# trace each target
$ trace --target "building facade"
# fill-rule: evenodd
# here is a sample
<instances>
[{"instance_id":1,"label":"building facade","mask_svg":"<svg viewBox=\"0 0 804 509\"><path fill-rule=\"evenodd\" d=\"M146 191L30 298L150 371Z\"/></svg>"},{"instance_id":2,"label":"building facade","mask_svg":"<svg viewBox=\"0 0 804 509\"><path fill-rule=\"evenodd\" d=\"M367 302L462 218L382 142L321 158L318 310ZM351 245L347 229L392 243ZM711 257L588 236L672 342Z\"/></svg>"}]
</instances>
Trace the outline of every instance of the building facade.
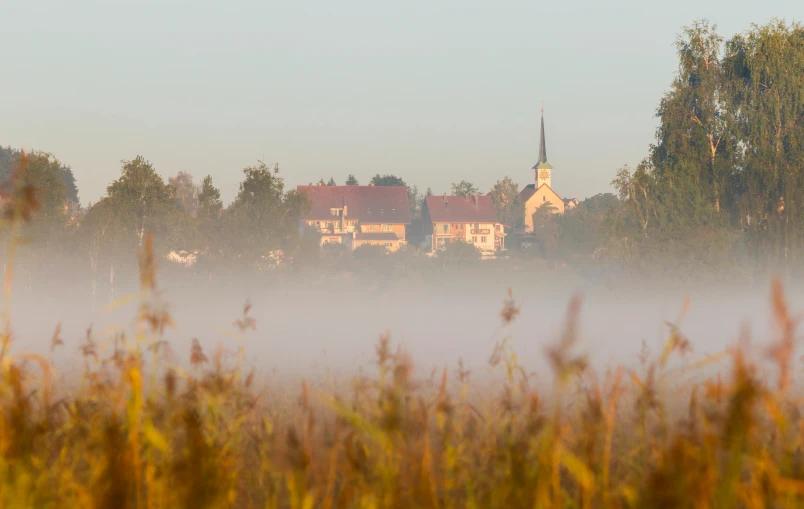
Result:
<instances>
[{"instance_id":1,"label":"building facade","mask_svg":"<svg viewBox=\"0 0 804 509\"><path fill-rule=\"evenodd\" d=\"M491 197L487 195L483 196L476 195L468 196L445 196L426 196L425 201L425 208L423 212L423 220L427 228L425 239L431 250L436 251L445 247L450 242L460 240L474 245L483 252L492 252L505 248L505 226L498 221Z\"/></svg>"},{"instance_id":2,"label":"building facade","mask_svg":"<svg viewBox=\"0 0 804 509\"><path fill-rule=\"evenodd\" d=\"M319 231L321 244L341 244L353 249L363 245L380 245L393 252L406 243L406 226L410 224L410 212L406 188L402 186L337 186L316 185L312 186L298 186L297 190L306 194L311 204L310 210L302 216L302 222Z\"/></svg>"}]
</instances>

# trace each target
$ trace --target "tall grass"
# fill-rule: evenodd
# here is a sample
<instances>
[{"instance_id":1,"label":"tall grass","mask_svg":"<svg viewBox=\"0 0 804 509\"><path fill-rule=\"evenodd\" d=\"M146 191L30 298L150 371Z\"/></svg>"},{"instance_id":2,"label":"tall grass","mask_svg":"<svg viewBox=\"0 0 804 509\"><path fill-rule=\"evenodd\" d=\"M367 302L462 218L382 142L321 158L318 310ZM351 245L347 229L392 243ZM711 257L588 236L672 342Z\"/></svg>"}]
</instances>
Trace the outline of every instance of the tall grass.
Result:
<instances>
[{"instance_id":1,"label":"tall grass","mask_svg":"<svg viewBox=\"0 0 804 509\"><path fill-rule=\"evenodd\" d=\"M773 283L772 302L778 333L768 354L773 370L760 369L761 359L750 359L741 345L720 355L731 363L729 372L706 379L700 372L712 357L673 367L672 358L688 355L691 345L674 322L665 349L654 361L644 356L640 370L616 368L597 376L578 352L576 326L580 315L581 299L571 300L563 333L547 352L554 382L539 385L517 360L512 338L504 333L519 316L519 307L510 293L500 313L503 333L488 361L500 374L500 385L477 384L461 363L433 378L416 377L411 359L383 335L376 346L376 369L354 379L348 390L335 390L317 378L301 383L292 397L286 387L258 384L254 373L245 371L243 348L208 353L194 340L187 363L175 362L163 335L173 322L158 292L149 238L141 255L139 307L132 332L99 339L89 332L81 345L84 366L79 387L63 389L51 361L37 353L14 353L10 320L5 320L0 357L0 503L5 507L157 508L164 507L362 508L459 507L798 507L804 505L804 427L794 377L797 320L789 312L780 283ZM235 324L237 338L257 327L246 306ZM65 348L57 328L52 341L53 349ZM23 206L15 207L10 221L22 221Z\"/></svg>"}]
</instances>

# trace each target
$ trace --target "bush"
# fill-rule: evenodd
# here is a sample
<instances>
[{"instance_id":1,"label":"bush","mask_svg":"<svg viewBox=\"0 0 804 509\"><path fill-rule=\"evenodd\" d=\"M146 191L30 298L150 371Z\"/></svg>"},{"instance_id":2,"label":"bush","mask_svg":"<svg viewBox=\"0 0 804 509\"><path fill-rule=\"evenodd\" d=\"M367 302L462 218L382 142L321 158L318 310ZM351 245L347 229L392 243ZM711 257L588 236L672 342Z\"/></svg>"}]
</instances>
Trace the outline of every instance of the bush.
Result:
<instances>
[{"instance_id":1,"label":"bush","mask_svg":"<svg viewBox=\"0 0 804 509\"><path fill-rule=\"evenodd\" d=\"M447 243L445 247L437 252L438 259L442 261L443 264L448 266L453 265L460 266L481 260L482 255L479 249L475 246L462 240L458 240Z\"/></svg>"}]
</instances>

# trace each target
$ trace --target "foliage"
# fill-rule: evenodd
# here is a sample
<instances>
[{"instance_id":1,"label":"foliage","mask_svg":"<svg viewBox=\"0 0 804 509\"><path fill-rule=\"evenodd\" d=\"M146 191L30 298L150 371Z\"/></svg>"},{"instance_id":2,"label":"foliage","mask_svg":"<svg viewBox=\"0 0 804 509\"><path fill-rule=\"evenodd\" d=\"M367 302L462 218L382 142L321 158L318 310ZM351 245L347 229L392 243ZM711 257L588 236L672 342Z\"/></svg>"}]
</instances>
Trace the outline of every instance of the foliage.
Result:
<instances>
[{"instance_id":1,"label":"foliage","mask_svg":"<svg viewBox=\"0 0 804 509\"><path fill-rule=\"evenodd\" d=\"M521 227L524 222L524 204L520 202L518 186L510 177L506 176L492 187L490 194L494 205L498 220L502 223L513 229Z\"/></svg>"},{"instance_id":2,"label":"foliage","mask_svg":"<svg viewBox=\"0 0 804 509\"><path fill-rule=\"evenodd\" d=\"M105 338L90 331L79 348L84 360L82 382L70 388L60 384L53 364L42 354L11 352L10 321L3 325L0 404L0 499L4 507L239 507L705 507L751 507L756 500L766 507L795 508L804 504L804 464L801 459L801 401L795 379L797 323L777 281L772 288L772 310L778 334L770 343L771 370L752 362L744 346L696 357L680 327L685 308L677 321L669 324L664 350L653 359L646 351L635 368L613 367L598 375L579 351L580 298L570 301L564 328L545 352L553 374L552 381L538 379L519 363L511 331L521 310L510 292L499 314L501 326L488 362L491 380L475 378L463 363L430 375L419 373L404 350L394 348L389 333L379 337L373 368L361 371L343 390L330 374L301 381L296 390L286 381L263 382L248 368L244 347L220 347L213 356L193 339L184 362L176 361L164 334L175 325L157 289L150 235L139 258L141 289L134 327ZM243 344L257 326L247 302L230 335ZM59 328L55 328L51 350L65 348ZM717 362L731 364L730 370L710 370Z\"/></svg>"},{"instance_id":3,"label":"foliage","mask_svg":"<svg viewBox=\"0 0 804 509\"><path fill-rule=\"evenodd\" d=\"M346 180L345 185L351 185L349 186L355 185L359 185L359 183L355 176L353 174L349 174Z\"/></svg>"},{"instance_id":4,"label":"foliage","mask_svg":"<svg viewBox=\"0 0 804 509\"><path fill-rule=\"evenodd\" d=\"M13 169L19 160L22 152L13 148L0 146L0 183L7 182L12 174ZM65 198L70 202L78 204L78 191L75 178L70 167L59 162L58 172L63 184L65 191ZM46 152L34 151L30 155L38 154L47 157L47 156L54 157Z\"/></svg>"},{"instance_id":5,"label":"foliage","mask_svg":"<svg viewBox=\"0 0 804 509\"><path fill-rule=\"evenodd\" d=\"M207 175L202 182L200 190L197 197L198 207L197 217L201 219L213 219L219 217L223 207L220 195L220 191L214 186L211 175Z\"/></svg>"},{"instance_id":6,"label":"foliage","mask_svg":"<svg viewBox=\"0 0 804 509\"><path fill-rule=\"evenodd\" d=\"M140 246L147 231L163 234L167 232L168 217L177 212L175 189L163 181L150 163L141 156L137 156L133 161L122 161L121 176L107 187L108 203L112 216L113 227L136 237Z\"/></svg>"},{"instance_id":7,"label":"foliage","mask_svg":"<svg viewBox=\"0 0 804 509\"><path fill-rule=\"evenodd\" d=\"M465 196L476 195L480 193L479 189L471 183L462 179L460 182L451 184L451 195L456 196Z\"/></svg>"},{"instance_id":8,"label":"foliage","mask_svg":"<svg viewBox=\"0 0 804 509\"><path fill-rule=\"evenodd\" d=\"M168 179L168 182L175 190L177 202L187 214L195 214L198 208L199 196L199 189L193 182L193 176L186 172L180 171L177 175Z\"/></svg>"},{"instance_id":9,"label":"foliage","mask_svg":"<svg viewBox=\"0 0 804 509\"><path fill-rule=\"evenodd\" d=\"M383 175L377 174L371 179L370 183L371 185L380 186L406 186L404 180L394 175L389 174Z\"/></svg>"},{"instance_id":10,"label":"foliage","mask_svg":"<svg viewBox=\"0 0 804 509\"><path fill-rule=\"evenodd\" d=\"M327 183L327 186L336 186L337 184L335 180L331 177Z\"/></svg>"},{"instance_id":11,"label":"foliage","mask_svg":"<svg viewBox=\"0 0 804 509\"><path fill-rule=\"evenodd\" d=\"M294 253L299 247L300 232L298 225L301 215L309 206L309 199L295 190L284 193L284 181L279 175L279 165L270 166L259 160L258 165L246 167L243 171L245 178L240 185L239 193L225 215L224 236L227 250L230 256L235 256L249 264L259 264L278 250Z\"/></svg>"},{"instance_id":12,"label":"foliage","mask_svg":"<svg viewBox=\"0 0 804 509\"><path fill-rule=\"evenodd\" d=\"M454 265L460 266L480 260L482 255L480 251L474 244L466 242L461 239L457 239L450 242L447 242L445 246L437 252L437 259L447 266Z\"/></svg>"}]
</instances>

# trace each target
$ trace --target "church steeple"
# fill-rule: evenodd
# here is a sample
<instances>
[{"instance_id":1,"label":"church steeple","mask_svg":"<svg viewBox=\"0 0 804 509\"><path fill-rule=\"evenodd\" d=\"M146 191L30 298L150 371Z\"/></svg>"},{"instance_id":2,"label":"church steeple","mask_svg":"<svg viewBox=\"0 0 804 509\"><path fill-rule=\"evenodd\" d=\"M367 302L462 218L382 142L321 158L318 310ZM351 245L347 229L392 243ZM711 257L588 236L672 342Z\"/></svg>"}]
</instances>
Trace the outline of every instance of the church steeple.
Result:
<instances>
[{"instance_id":1,"label":"church steeple","mask_svg":"<svg viewBox=\"0 0 804 509\"><path fill-rule=\"evenodd\" d=\"M544 124L544 107L542 102L541 117L541 125L539 155L539 159L536 165L534 165L533 169L535 173L535 180L537 188L544 184L551 185L551 173L552 167L547 160L546 153L545 131Z\"/></svg>"},{"instance_id":2,"label":"church steeple","mask_svg":"<svg viewBox=\"0 0 804 509\"><path fill-rule=\"evenodd\" d=\"M547 163L546 152L545 134L544 123L544 108L542 108L541 113L541 129L540 140L539 159L539 163Z\"/></svg>"}]
</instances>

